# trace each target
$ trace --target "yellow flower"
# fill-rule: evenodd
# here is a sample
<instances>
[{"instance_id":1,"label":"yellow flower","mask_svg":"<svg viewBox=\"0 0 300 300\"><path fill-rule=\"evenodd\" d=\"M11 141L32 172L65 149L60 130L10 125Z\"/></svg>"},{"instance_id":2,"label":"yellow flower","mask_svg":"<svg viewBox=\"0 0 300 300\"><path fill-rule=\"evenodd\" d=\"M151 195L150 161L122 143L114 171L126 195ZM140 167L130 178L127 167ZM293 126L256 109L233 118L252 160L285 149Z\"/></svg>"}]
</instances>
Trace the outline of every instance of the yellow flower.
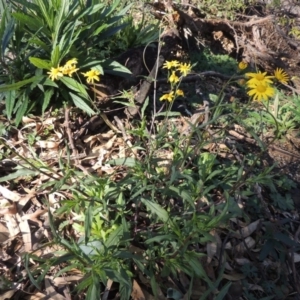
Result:
<instances>
[{"instance_id":1,"label":"yellow flower","mask_svg":"<svg viewBox=\"0 0 300 300\"><path fill-rule=\"evenodd\" d=\"M75 65L71 66L67 66L66 68L66 64L63 68L63 70L62 70L64 75L67 75L71 77L73 74L73 73L78 71L79 69L80 68L76 68Z\"/></svg>"},{"instance_id":2,"label":"yellow flower","mask_svg":"<svg viewBox=\"0 0 300 300\"><path fill-rule=\"evenodd\" d=\"M287 73L282 69L280 68L278 68L274 71L274 75L277 80L281 83L286 84L288 84L289 77Z\"/></svg>"},{"instance_id":3,"label":"yellow flower","mask_svg":"<svg viewBox=\"0 0 300 300\"><path fill-rule=\"evenodd\" d=\"M184 96L184 92L180 89L179 89L177 90L176 91L176 95L179 96Z\"/></svg>"},{"instance_id":4,"label":"yellow flower","mask_svg":"<svg viewBox=\"0 0 300 300\"><path fill-rule=\"evenodd\" d=\"M255 73L245 73L246 77L253 77L247 81L247 85L250 85L254 83L259 84L259 83L266 84L272 83L272 81L271 79L275 76L266 76L267 72L262 73L260 70L259 72Z\"/></svg>"},{"instance_id":5,"label":"yellow flower","mask_svg":"<svg viewBox=\"0 0 300 300\"><path fill-rule=\"evenodd\" d=\"M47 74L49 74L49 78L53 81L58 79L58 77L63 77L62 69L63 68L58 66L59 67L55 68L52 67L49 73L48 71Z\"/></svg>"},{"instance_id":6,"label":"yellow flower","mask_svg":"<svg viewBox=\"0 0 300 300\"><path fill-rule=\"evenodd\" d=\"M86 77L87 77L87 82L90 83L94 83L94 80L98 81L101 79L99 78L100 72L96 70L91 70L85 73L81 73Z\"/></svg>"},{"instance_id":7,"label":"yellow flower","mask_svg":"<svg viewBox=\"0 0 300 300\"><path fill-rule=\"evenodd\" d=\"M163 94L165 95L161 96L159 100L161 101L166 100L170 102L172 102L174 98L174 93L173 91L167 94Z\"/></svg>"},{"instance_id":8,"label":"yellow flower","mask_svg":"<svg viewBox=\"0 0 300 300\"><path fill-rule=\"evenodd\" d=\"M187 75L191 70L191 65L186 63L182 64L180 64L178 68L178 69L182 74L183 76L187 76Z\"/></svg>"},{"instance_id":9,"label":"yellow flower","mask_svg":"<svg viewBox=\"0 0 300 300\"><path fill-rule=\"evenodd\" d=\"M163 68L170 69L173 67L175 67L179 66L179 62L177 60L174 60L170 61L166 61L163 66Z\"/></svg>"},{"instance_id":10,"label":"yellow flower","mask_svg":"<svg viewBox=\"0 0 300 300\"><path fill-rule=\"evenodd\" d=\"M250 96L253 96L253 100L261 101L262 100L268 100L268 98L273 96L275 92L274 88L264 83L260 83L256 84L249 85L250 90L246 93Z\"/></svg>"},{"instance_id":11,"label":"yellow flower","mask_svg":"<svg viewBox=\"0 0 300 300\"><path fill-rule=\"evenodd\" d=\"M80 69L75 67L78 62L76 58L74 58L72 59L67 61L65 65L62 67L62 71L64 75L67 75L71 77L73 74L74 73L78 71Z\"/></svg>"},{"instance_id":12,"label":"yellow flower","mask_svg":"<svg viewBox=\"0 0 300 300\"><path fill-rule=\"evenodd\" d=\"M243 61L241 61L240 63L239 61L238 68L241 70L243 70L247 68L248 67L248 63Z\"/></svg>"},{"instance_id":13,"label":"yellow flower","mask_svg":"<svg viewBox=\"0 0 300 300\"><path fill-rule=\"evenodd\" d=\"M64 68L74 67L74 64L75 66L78 62L76 58L74 58L72 59L67 61L65 65L64 64Z\"/></svg>"},{"instance_id":14,"label":"yellow flower","mask_svg":"<svg viewBox=\"0 0 300 300\"><path fill-rule=\"evenodd\" d=\"M179 78L175 73L175 71L173 71L171 76L169 78L169 82L171 83L175 83L179 82Z\"/></svg>"}]
</instances>

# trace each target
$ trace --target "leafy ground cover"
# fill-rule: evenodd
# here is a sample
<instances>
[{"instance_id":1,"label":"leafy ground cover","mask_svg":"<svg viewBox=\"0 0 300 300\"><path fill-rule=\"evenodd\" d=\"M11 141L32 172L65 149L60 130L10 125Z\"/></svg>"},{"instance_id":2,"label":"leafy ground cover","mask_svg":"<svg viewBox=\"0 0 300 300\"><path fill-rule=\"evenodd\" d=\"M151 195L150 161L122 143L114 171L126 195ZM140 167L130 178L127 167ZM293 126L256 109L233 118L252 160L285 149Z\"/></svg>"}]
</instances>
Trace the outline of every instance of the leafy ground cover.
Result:
<instances>
[{"instance_id":1,"label":"leafy ground cover","mask_svg":"<svg viewBox=\"0 0 300 300\"><path fill-rule=\"evenodd\" d=\"M299 41L299 5L245 3L241 1L208 1L185 3L156 2L152 3L124 3L120 1L22 0L4 1L0 2L1 22L1 57L0 196L1 234L0 279L1 299L148 299L299 299L299 276L300 140L299 136L300 102L298 79L300 61L296 52Z\"/></svg>"}]
</instances>

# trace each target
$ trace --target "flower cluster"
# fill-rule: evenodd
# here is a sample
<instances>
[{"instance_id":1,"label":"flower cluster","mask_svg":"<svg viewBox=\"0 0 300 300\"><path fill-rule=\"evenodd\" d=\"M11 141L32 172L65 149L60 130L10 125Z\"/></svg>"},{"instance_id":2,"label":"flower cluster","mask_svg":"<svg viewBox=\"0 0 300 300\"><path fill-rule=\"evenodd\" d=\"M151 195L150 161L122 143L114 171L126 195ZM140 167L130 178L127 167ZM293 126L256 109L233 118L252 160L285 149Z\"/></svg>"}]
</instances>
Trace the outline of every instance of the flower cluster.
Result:
<instances>
[{"instance_id":1,"label":"flower cluster","mask_svg":"<svg viewBox=\"0 0 300 300\"><path fill-rule=\"evenodd\" d=\"M57 66L56 68L52 67L49 72L46 73L49 74L49 77L52 81L56 80L65 75L70 77L80 69L75 67L76 66L78 62L76 58L67 61L64 66ZM94 80L99 81L100 79L99 74L100 76L100 72L93 69L89 71L81 74L87 77L87 82L90 83L94 83Z\"/></svg>"},{"instance_id":2,"label":"flower cluster","mask_svg":"<svg viewBox=\"0 0 300 300\"><path fill-rule=\"evenodd\" d=\"M249 96L253 97L253 100L261 101L262 100L268 100L268 98L273 96L275 93L275 88L271 85L273 85L273 78L277 79L280 83L287 84L289 78L287 74L284 70L278 68L274 71L274 75L270 76L267 75L267 72L263 72L259 71L256 73L247 73L245 74L247 78L249 78L246 83L246 85L249 90L247 93Z\"/></svg>"},{"instance_id":3,"label":"flower cluster","mask_svg":"<svg viewBox=\"0 0 300 300\"><path fill-rule=\"evenodd\" d=\"M170 102L174 101L177 96L184 96L184 92L180 89L178 89L178 87L179 83L183 76L184 77L188 75L188 74L191 70L191 65L186 63L180 63L176 60L171 60L173 61L166 61L162 67L169 70L168 82L169 81L171 85L171 92L160 97L160 101L166 100Z\"/></svg>"}]
</instances>

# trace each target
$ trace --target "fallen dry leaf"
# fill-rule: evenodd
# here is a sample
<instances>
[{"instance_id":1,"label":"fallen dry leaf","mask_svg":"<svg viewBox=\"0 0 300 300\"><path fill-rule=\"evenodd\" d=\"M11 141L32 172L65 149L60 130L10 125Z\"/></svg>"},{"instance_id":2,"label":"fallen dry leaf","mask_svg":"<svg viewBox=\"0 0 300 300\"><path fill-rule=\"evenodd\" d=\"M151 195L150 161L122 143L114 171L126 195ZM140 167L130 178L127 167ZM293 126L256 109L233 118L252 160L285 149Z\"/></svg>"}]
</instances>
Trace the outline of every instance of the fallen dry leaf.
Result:
<instances>
[{"instance_id":1,"label":"fallen dry leaf","mask_svg":"<svg viewBox=\"0 0 300 300\"><path fill-rule=\"evenodd\" d=\"M139 285L136 280L133 280L133 286L131 296L133 300L145 300L145 297L143 292L140 286Z\"/></svg>"},{"instance_id":2,"label":"fallen dry leaf","mask_svg":"<svg viewBox=\"0 0 300 300\"><path fill-rule=\"evenodd\" d=\"M258 220L239 230L237 230L233 236L233 237L240 238L245 238L249 236L255 231L258 229L261 223L261 221L259 218Z\"/></svg>"},{"instance_id":3,"label":"fallen dry leaf","mask_svg":"<svg viewBox=\"0 0 300 300\"><path fill-rule=\"evenodd\" d=\"M10 190L5 187L1 185L0 186L0 193L2 193L3 197L14 202L18 202L21 198L21 197L18 193L10 191Z\"/></svg>"},{"instance_id":4,"label":"fallen dry leaf","mask_svg":"<svg viewBox=\"0 0 300 300\"><path fill-rule=\"evenodd\" d=\"M0 243L2 243L6 241L9 237L9 231L7 227L1 223L0 224Z\"/></svg>"}]
</instances>

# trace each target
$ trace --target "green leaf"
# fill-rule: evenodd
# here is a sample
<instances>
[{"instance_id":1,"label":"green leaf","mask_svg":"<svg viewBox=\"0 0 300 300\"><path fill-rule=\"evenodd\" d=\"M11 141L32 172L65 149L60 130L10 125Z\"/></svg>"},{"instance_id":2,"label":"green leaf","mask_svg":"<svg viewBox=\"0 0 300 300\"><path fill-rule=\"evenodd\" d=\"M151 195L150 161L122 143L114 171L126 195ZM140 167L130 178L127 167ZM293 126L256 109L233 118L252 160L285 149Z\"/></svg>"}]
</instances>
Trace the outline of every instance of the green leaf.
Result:
<instances>
[{"instance_id":1,"label":"green leaf","mask_svg":"<svg viewBox=\"0 0 300 300\"><path fill-rule=\"evenodd\" d=\"M145 242L145 244L150 244L155 242L160 243L163 241L173 241L177 238L175 236L171 234L166 234L168 235L159 235L155 237L147 239Z\"/></svg>"},{"instance_id":2,"label":"green leaf","mask_svg":"<svg viewBox=\"0 0 300 300\"><path fill-rule=\"evenodd\" d=\"M6 25L6 27L1 40L1 54L3 58L6 49L13 35L14 31L14 27L15 23L13 19L11 19Z\"/></svg>"},{"instance_id":3,"label":"green leaf","mask_svg":"<svg viewBox=\"0 0 300 300\"><path fill-rule=\"evenodd\" d=\"M83 252L85 255L89 256L97 254L96 248L97 249L99 250L102 246L103 247L102 243L99 241L95 240L95 241L88 242L86 245L80 244L79 247Z\"/></svg>"},{"instance_id":4,"label":"green leaf","mask_svg":"<svg viewBox=\"0 0 300 300\"><path fill-rule=\"evenodd\" d=\"M187 191L189 190L185 190L185 187L180 190L180 189L174 186L170 186L169 189L175 192L178 196L184 200L188 201L191 206L193 207L195 206L194 201L189 192Z\"/></svg>"},{"instance_id":5,"label":"green leaf","mask_svg":"<svg viewBox=\"0 0 300 300\"><path fill-rule=\"evenodd\" d=\"M71 93L69 93L72 99L75 106L84 111L88 114L91 115L96 113L88 106L89 105L85 103L84 99L83 99L76 95L70 92Z\"/></svg>"},{"instance_id":6,"label":"green leaf","mask_svg":"<svg viewBox=\"0 0 300 300\"><path fill-rule=\"evenodd\" d=\"M72 78L64 76L60 78L60 81L64 83L68 88L76 92L81 96L82 96L86 99L88 99L88 94L86 90L82 84Z\"/></svg>"},{"instance_id":7,"label":"green leaf","mask_svg":"<svg viewBox=\"0 0 300 300\"><path fill-rule=\"evenodd\" d=\"M169 220L169 216L167 211L157 203L151 201L144 198L141 198L141 202L153 213L157 215L163 222L167 222Z\"/></svg>"},{"instance_id":8,"label":"green leaf","mask_svg":"<svg viewBox=\"0 0 300 300\"><path fill-rule=\"evenodd\" d=\"M10 90L12 91L5 92L5 98L6 110L6 114L8 119L11 120L14 107L16 98L16 94L15 90Z\"/></svg>"},{"instance_id":9,"label":"green leaf","mask_svg":"<svg viewBox=\"0 0 300 300\"><path fill-rule=\"evenodd\" d=\"M288 236L288 235L281 232L275 232L274 234L274 238L286 245L291 247L295 247L300 244L297 243Z\"/></svg>"},{"instance_id":10,"label":"green leaf","mask_svg":"<svg viewBox=\"0 0 300 300\"><path fill-rule=\"evenodd\" d=\"M155 299L158 299L158 285L155 279L155 275L151 269L150 274L150 282L152 291L154 295Z\"/></svg>"},{"instance_id":11,"label":"green leaf","mask_svg":"<svg viewBox=\"0 0 300 300\"><path fill-rule=\"evenodd\" d=\"M128 77L128 74L132 74L130 70L121 64L115 61L112 61L108 60L104 62L103 62L102 66L107 74L118 75L116 76Z\"/></svg>"},{"instance_id":12,"label":"green leaf","mask_svg":"<svg viewBox=\"0 0 300 300\"><path fill-rule=\"evenodd\" d=\"M146 98L144 103L141 109L141 116L143 119L145 112L146 108L148 107L149 101L149 96L146 97L148 98Z\"/></svg>"},{"instance_id":13,"label":"green leaf","mask_svg":"<svg viewBox=\"0 0 300 300\"><path fill-rule=\"evenodd\" d=\"M117 166L125 166L132 167L136 166L137 160L134 158L129 157L125 157L125 158L114 159L107 162L107 164L109 164Z\"/></svg>"},{"instance_id":14,"label":"green leaf","mask_svg":"<svg viewBox=\"0 0 300 300\"><path fill-rule=\"evenodd\" d=\"M59 64L61 58L60 55L60 49L58 45L52 50L51 57L51 63L53 67L57 67Z\"/></svg>"},{"instance_id":15,"label":"green leaf","mask_svg":"<svg viewBox=\"0 0 300 300\"><path fill-rule=\"evenodd\" d=\"M126 283L120 282L119 292L121 296L120 299L123 300L128 300L132 297L130 297L132 291L132 287L129 280Z\"/></svg>"},{"instance_id":16,"label":"green leaf","mask_svg":"<svg viewBox=\"0 0 300 300\"><path fill-rule=\"evenodd\" d=\"M216 300L221 300L225 299L225 297L228 293L228 291L230 287L232 284L232 282L229 282L225 284L226 285L222 287L221 291L220 291L215 299Z\"/></svg>"},{"instance_id":17,"label":"green leaf","mask_svg":"<svg viewBox=\"0 0 300 300\"><path fill-rule=\"evenodd\" d=\"M42 109L42 111L43 115L46 109L49 105L51 98L53 95L54 94L54 90L52 89L47 90L44 94Z\"/></svg>"},{"instance_id":18,"label":"green leaf","mask_svg":"<svg viewBox=\"0 0 300 300\"><path fill-rule=\"evenodd\" d=\"M51 66L50 61L41 59L39 58L34 57L30 57L29 59L32 64L37 67L37 68L50 70L51 68Z\"/></svg>"},{"instance_id":19,"label":"green leaf","mask_svg":"<svg viewBox=\"0 0 300 300\"><path fill-rule=\"evenodd\" d=\"M23 177L28 176L35 176L39 174L39 173L40 172L27 169L19 169L19 170L6 176L4 176L0 178L0 182L9 181L14 180L14 179Z\"/></svg>"},{"instance_id":20,"label":"green leaf","mask_svg":"<svg viewBox=\"0 0 300 300\"><path fill-rule=\"evenodd\" d=\"M30 259L31 258L30 254L26 253L24 257L24 265L29 278L32 284L39 290L41 290L41 288L38 282L35 280L33 274L32 276L31 267L30 269L29 264L31 264Z\"/></svg>"},{"instance_id":21,"label":"green leaf","mask_svg":"<svg viewBox=\"0 0 300 300\"><path fill-rule=\"evenodd\" d=\"M119 227L109 234L109 236L105 243L105 246L109 248L110 247L118 245L119 241L120 241L120 237L123 235L123 231L122 226L119 226Z\"/></svg>"},{"instance_id":22,"label":"green leaf","mask_svg":"<svg viewBox=\"0 0 300 300\"><path fill-rule=\"evenodd\" d=\"M28 79L11 84L5 84L0 86L0 92L5 92L15 90L19 90L21 87L33 82L37 81L38 83L41 79L41 76L35 76Z\"/></svg>"},{"instance_id":23,"label":"green leaf","mask_svg":"<svg viewBox=\"0 0 300 300\"><path fill-rule=\"evenodd\" d=\"M32 17L30 15L26 15L22 13L18 12L11 13L13 14L11 15L17 20L28 27L32 32L36 32L41 30L42 28L43 33L50 33L46 28L43 23L41 19L38 16Z\"/></svg>"},{"instance_id":24,"label":"green leaf","mask_svg":"<svg viewBox=\"0 0 300 300\"><path fill-rule=\"evenodd\" d=\"M85 220L84 224L85 234L85 244L87 244L90 236L92 224L93 216L93 212L94 204L92 199L88 207L85 212Z\"/></svg>"},{"instance_id":25,"label":"green leaf","mask_svg":"<svg viewBox=\"0 0 300 300\"><path fill-rule=\"evenodd\" d=\"M22 104L21 105L18 109L16 115L15 122L17 126L18 126L22 119L25 114L26 114L28 105L28 97L25 95L24 95Z\"/></svg>"},{"instance_id":26,"label":"green leaf","mask_svg":"<svg viewBox=\"0 0 300 300\"><path fill-rule=\"evenodd\" d=\"M93 272L92 275L93 282L90 286L87 292L85 300L99 300L100 298L101 292L101 288L99 279L97 275Z\"/></svg>"}]
</instances>

